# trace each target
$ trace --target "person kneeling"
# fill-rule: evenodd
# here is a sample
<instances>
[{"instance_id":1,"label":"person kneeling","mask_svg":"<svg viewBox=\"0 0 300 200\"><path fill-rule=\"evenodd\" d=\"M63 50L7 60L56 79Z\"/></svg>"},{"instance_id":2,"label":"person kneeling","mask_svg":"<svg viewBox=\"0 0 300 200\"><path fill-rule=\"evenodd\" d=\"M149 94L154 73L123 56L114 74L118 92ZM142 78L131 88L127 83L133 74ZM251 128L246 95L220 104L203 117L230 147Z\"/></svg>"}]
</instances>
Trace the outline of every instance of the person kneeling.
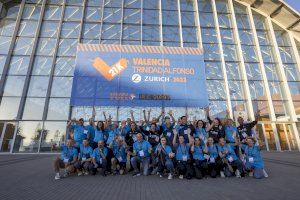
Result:
<instances>
[{"instance_id":1,"label":"person kneeling","mask_svg":"<svg viewBox=\"0 0 300 200\"><path fill-rule=\"evenodd\" d=\"M98 148L94 149L92 158L93 166L94 164L93 171L93 175L95 175L97 171L98 168L101 168L101 174L104 176L106 176L106 171L107 161L106 156L107 158L108 149L104 146L104 142L105 141L102 140L98 141Z\"/></svg>"},{"instance_id":2,"label":"person kneeling","mask_svg":"<svg viewBox=\"0 0 300 200\"><path fill-rule=\"evenodd\" d=\"M255 178L260 179L264 177L264 165L261 154L260 155L260 150L259 146L255 145L255 141L254 138L250 137L248 137L246 141L247 142L247 146L245 148L245 155L246 161L245 166L247 171L249 171L249 176L253 176Z\"/></svg>"},{"instance_id":3,"label":"person kneeling","mask_svg":"<svg viewBox=\"0 0 300 200\"><path fill-rule=\"evenodd\" d=\"M122 136L117 136L115 140L111 143L110 143L109 147L112 149L114 158L111 158L111 159L113 174L116 175L117 173L117 167L119 167L119 171L120 175L123 175L125 171L126 167L127 156L126 149L126 144L123 139Z\"/></svg>"},{"instance_id":4,"label":"person kneeling","mask_svg":"<svg viewBox=\"0 0 300 200\"><path fill-rule=\"evenodd\" d=\"M155 153L155 157L156 155L158 159L158 171L160 175L160 177L163 177L163 172L165 168L169 171L168 180L169 178L169 180L173 178L174 168L174 166L172 160L173 159L175 155L172 151L171 147L167 145L167 140L165 137L161 137L161 142L156 149Z\"/></svg>"},{"instance_id":5,"label":"person kneeling","mask_svg":"<svg viewBox=\"0 0 300 200\"><path fill-rule=\"evenodd\" d=\"M78 153L77 149L73 146L73 140L68 138L67 145L62 147L61 156L54 161L54 167L56 175L55 176L55 180L57 180L61 177L59 172L61 168L66 170L63 176L66 177L71 173L73 173L75 170L74 165L77 161Z\"/></svg>"},{"instance_id":6,"label":"person kneeling","mask_svg":"<svg viewBox=\"0 0 300 200\"><path fill-rule=\"evenodd\" d=\"M224 170L225 172L225 176L228 177L233 176L231 175L235 172L236 177L240 178L241 176L241 174L240 174L243 170L243 166L242 162L238 159L231 145L225 143L225 139L224 138L220 138L219 141L218 150L220 159L219 162L221 162L222 168L223 168L220 173L222 178L223 176L224 178Z\"/></svg>"},{"instance_id":7,"label":"person kneeling","mask_svg":"<svg viewBox=\"0 0 300 200\"><path fill-rule=\"evenodd\" d=\"M92 160L93 150L89 145L89 143L87 139L85 139L84 141L83 139L83 144L80 145L80 155L79 160L74 166L76 169L79 177L80 176L83 175L81 174L88 175L90 170L91 172L93 168Z\"/></svg>"},{"instance_id":8,"label":"person kneeling","mask_svg":"<svg viewBox=\"0 0 300 200\"><path fill-rule=\"evenodd\" d=\"M137 166L138 162L143 165L143 175L147 176L148 174L149 165L150 161L150 157L152 149L152 148L149 142L144 140L141 133L136 134L137 140L133 145L133 156L131 159L131 163L134 169L134 173L133 176L140 176L140 173Z\"/></svg>"}]
</instances>

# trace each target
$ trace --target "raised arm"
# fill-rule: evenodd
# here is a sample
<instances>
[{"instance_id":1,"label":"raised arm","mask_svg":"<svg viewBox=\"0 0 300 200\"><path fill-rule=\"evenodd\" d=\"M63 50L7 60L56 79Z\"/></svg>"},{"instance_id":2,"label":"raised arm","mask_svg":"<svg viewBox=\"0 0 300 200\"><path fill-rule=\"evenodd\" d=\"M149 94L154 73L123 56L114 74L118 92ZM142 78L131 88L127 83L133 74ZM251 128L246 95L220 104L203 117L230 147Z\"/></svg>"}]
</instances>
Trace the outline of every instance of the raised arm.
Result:
<instances>
[{"instance_id":1,"label":"raised arm","mask_svg":"<svg viewBox=\"0 0 300 200\"><path fill-rule=\"evenodd\" d=\"M168 113L172 120L172 123L175 123L176 121L173 115L172 110L168 110L170 111Z\"/></svg>"},{"instance_id":2,"label":"raised arm","mask_svg":"<svg viewBox=\"0 0 300 200\"><path fill-rule=\"evenodd\" d=\"M103 111L103 114L105 122L107 123L107 117L105 111Z\"/></svg>"},{"instance_id":3,"label":"raised arm","mask_svg":"<svg viewBox=\"0 0 300 200\"><path fill-rule=\"evenodd\" d=\"M208 106L207 108L205 108L206 117L210 125L211 123L212 125L212 121L209 114L210 110Z\"/></svg>"},{"instance_id":4,"label":"raised arm","mask_svg":"<svg viewBox=\"0 0 300 200\"><path fill-rule=\"evenodd\" d=\"M194 142L194 140L192 136L191 135L191 129L189 128L187 129L188 133L188 137L189 143L188 144L189 146L193 146Z\"/></svg>"},{"instance_id":5,"label":"raised arm","mask_svg":"<svg viewBox=\"0 0 300 200\"><path fill-rule=\"evenodd\" d=\"M144 121L147 122L146 111L147 110L143 110Z\"/></svg>"},{"instance_id":6,"label":"raised arm","mask_svg":"<svg viewBox=\"0 0 300 200\"><path fill-rule=\"evenodd\" d=\"M150 119L151 112L151 108L150 110L149 108L148 115L146 123L149 123Z\"/></svg>"},{"instance_id":7,"label":"raised arm","mask_svg":"<svg viewBox=\"0 0 300 200\"><path fill-rule=\"evenodd\" d=\"M134 114L133 110L130 110L131 119L134 123L135 121Z\"/></svg>"},{"instance_id":8,"label":"raised arm","mask_svg":"<svg viewBox=\"0 0 300 200\"><path fill-rule=\"evenodd\" d=\"M173 142L173 146L175 146L177 142L177 137L178 133L176 129L174 127L173 131L174 135L173 140L172 144Z\"/></svg>"},{"instance_id":9,"label":"raised arm","mask_svg":"<svg viewBox=\"0 0 300 200\"><path fill-rule=\"evenodd\" d=\"M165 108L163 108L160 114L157 118L157 122L159 122L161 117L163 116L165 112L164 109Z\"/></svg>"}]
</instances>

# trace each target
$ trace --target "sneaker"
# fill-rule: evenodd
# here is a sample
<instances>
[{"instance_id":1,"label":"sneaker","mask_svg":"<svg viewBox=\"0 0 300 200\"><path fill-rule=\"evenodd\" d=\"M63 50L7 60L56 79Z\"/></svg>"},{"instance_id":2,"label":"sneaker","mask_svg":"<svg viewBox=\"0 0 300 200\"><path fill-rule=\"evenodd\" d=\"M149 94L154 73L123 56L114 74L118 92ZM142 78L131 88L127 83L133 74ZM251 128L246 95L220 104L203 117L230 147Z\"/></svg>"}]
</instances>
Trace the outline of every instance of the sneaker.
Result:
<instances>
[{"instance_id":1,"label":"sneaker","mask_svg":"<svg viewBox=\"0 0 300 200\"><path fill-rule=\"evenodd\" d=\"M59 180L60 178L60 176L58 172L55 176L55 180Z\"/></svg>"},{"instance_id":2,"label":"sneaker","mask_svg":"<svg viewBox=\"0 0 300 200\"><path fill-rule=\"evenodd\" d=\"M265 178L268 178L268 175L266 171L264 170L266 169L263 169L263 173Z\"/></svg>"},{"instance_id":3,"label":"sneaker","mask_svg":"<svg viewBox=\"0 0 300 200\"><path fill-rule=\"evenodd\" d=\"M135 172L133 175L133 177L136 177L142 175L138 172Z\"/></svg>"},{"instance_id":4,"label":"sneaker","mask_svg":"<svg viewBox=\"0 0 300 200\"><path fill-rule=\"evenodd\" d=\"M89 172L87 171L85 172L84 173L85 176L89 175Z\"/></svg>"},{"instance_id":5,"label":"sneaker","mask_svg":"<svg viewBox=\"0 0 300 200\"><path fill-rule=\"evenodd\" d=\"M67 173L66 171L63 175L63 178L67 178L69 175L68 171Z\"/></svg>"},{"instance_id":6,"label":"sneaker","mask_svg":"<svg viewBox=\"0 0 300 200\"><path fill-rule=\"evenodd\" d=\"M161 178L164 176L160 175L158 176Z\"/></svg>"},{"instance_id":7,"label":"sneaker","mask_svg":"<svg viewBox=\"0 0 300 200\"><path fill-rule=\"evenodd\" d=\"M173 177L171 173L170 172L168 176L168 180L169 180L173 179Z\"/></svg>"},{"instance_id":8,"label":"sneaker","mask_svg":"<svg viewBox=\"0 0 300 200\"><path fill-rule=\"evenodd\" d=\"M82 172L77 172L79 173L76 175L81 176L84 174Z\"/></svg>"},{"instance_id":9,"label":"sneaker","mask_svg":"<svg viewBox=\"0 0 300 200\"><path fill-rule=\"evenodd\" d=\"M220 171L220 174L221 178L225 178L225 175L223 171Z\"/></svg>"},{"instance_id":10,"label":"sneaker","mask_svg":"<svg viewBox=\"0 0 300 200\"><path fill-rule=\"evenodd\" d=\"M241 175L239 170L237 170L236 169L235 174L237 178L241 178Z\"/></svg>"},{"instance_id":11,"label":"sneaker","mask_svg":"<svg viewBox=\"0 0 300 200\"><path fill-rule=\"evenodd\" d=\"M181 175L180 174L179 179L183 179L184 177L185 176Z\"/></svg>"},{"instance_id":12,"label":"sneaker","mask_svg":"<svg viewBox=\"0 0 300 200\"><path fill-rule=\"evenodd\" d=\"M253 171L252 171L250 172L249 173L249 177L253 177Z\"/></svg>"}]
</instances>

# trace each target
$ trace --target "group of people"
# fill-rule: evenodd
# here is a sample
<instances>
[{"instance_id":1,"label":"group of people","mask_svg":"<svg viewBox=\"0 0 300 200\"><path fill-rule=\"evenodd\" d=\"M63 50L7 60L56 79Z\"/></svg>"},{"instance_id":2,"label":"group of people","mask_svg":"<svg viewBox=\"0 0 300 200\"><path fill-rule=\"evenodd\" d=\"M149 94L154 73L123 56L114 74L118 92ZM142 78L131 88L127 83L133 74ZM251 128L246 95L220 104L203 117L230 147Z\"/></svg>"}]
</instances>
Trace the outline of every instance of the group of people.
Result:
<instances>
[{"instance_id":1,"label":"group of people","mask_svg":"<svg viewBox=\"0 0 300 200\"><path fill-rule=\"evenodd\" d=\"M258 111L253 122L245 122L242 117L238 117L238 126L235 126L233 120L229 118L229 111L223 120L216 118L212 120L209 114L210 110L205 108L207 120L195 120L192 122L187 122L187 116L182 116L176 121L171 111L165 113L164 108L158 117L153 117L150 121L151 110L148 111L148 117L143 109L144 119L137 123L134 118L134 113L130 110L131 118L114 124L111 116L107 117L105 112L103 112L105 121L93 121L97 113L93 109L93 116L89 120L89 124L85 126L83 118L78 120L74 119L68 122L69 137L66 143L61 150L61 155L54 161L55 175L56 180L76 172L78 176L100 173L103 176L130 173L134 176L147 175L151 174L170 179L177 175L181 179L185 178L190 179L194 177L199 179L209 176L213 178L219 177L229 177L234 176L239 177L252 176L259 179L268 176L264 169L264 165L260 150L260 144L254 128L259 117ZM60 169L64 169L63 173L60 173Z\"/></svg>"}]
</instances>

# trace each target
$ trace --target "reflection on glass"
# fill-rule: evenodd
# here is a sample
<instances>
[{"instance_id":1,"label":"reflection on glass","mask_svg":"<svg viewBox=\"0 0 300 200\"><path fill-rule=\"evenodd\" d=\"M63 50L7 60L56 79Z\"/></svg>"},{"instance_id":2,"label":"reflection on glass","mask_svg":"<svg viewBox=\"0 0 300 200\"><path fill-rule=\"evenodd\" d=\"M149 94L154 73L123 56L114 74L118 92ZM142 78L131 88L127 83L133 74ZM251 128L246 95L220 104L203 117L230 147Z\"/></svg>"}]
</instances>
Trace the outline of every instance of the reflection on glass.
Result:
<instances>
[{"instance_id":1,"label":"reflection on glass","mask_svg":"<svg viewBox=\"0 0 300 200\"><path fill-rule=\"evenodd\" d=\"M26 102L25 105L22 119L27 120L41 120L43 116L44 106L45 102L45 98L26 98Z\"/></svg>"},{"instance_id":2,"label":"reflection on glass","mask_svg":"<svg viewBox=\"0 0 300 200\"><path fill-rule=\"evenodd\" d=\"M4 132L2 144L0 152L10 152L11 148L12 148L13 138L16 126L16 124L14 123L9 123L11 122L7 123L6 122L5 132Z\"/></svg>"}]
</instances>

